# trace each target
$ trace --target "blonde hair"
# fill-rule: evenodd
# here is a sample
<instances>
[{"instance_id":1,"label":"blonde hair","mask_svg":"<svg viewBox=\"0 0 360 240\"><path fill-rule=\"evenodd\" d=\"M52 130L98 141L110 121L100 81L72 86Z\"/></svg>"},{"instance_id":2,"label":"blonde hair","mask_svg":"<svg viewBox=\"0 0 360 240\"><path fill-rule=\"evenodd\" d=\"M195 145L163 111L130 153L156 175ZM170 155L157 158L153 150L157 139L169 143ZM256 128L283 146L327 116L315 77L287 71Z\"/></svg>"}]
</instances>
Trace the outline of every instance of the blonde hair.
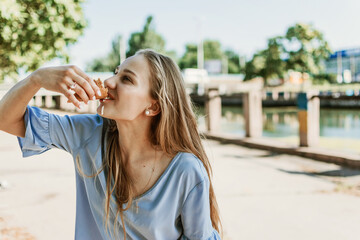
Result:
<instances>
[{"instance_id":1,"label":"blonde hair","mask_svg":"<svg viewBox=\"0 0 360 240\"><path fill-rule=\"evenodd\" d=\"M150 88L150 96L155 100L157 100L160 107L160 113L151 119L151 129L149 137L152 145L160 147L163 151L172 156L179 152L186 152L191 153L201 160L206 170L210 180L210 192L209 196L210 206L210 214L213 228L221 234L221 224L218 207L211 179L212 175L212 171L210 163L203 147L198 129L195 115L193 111L193 106L186 91L184 82L179 68L173 60L152 50L147 49L138 51L135 55L140 55L144 56L148 63L151 71ZM123 215L124 211L130 208L134 197L133 182L130 176L126 171L122 162L118 131L115 120L104 118L104 122L102 140L103 165L99 172L90 177L96 176L104 169L107 185L107 189L105 205L105 213L106 221L105 228L108 229L108 224L110 208L110 202L114 193L117 210L115 220L120 215L124 233L124 237L126 240L126 232ZM114 221L114 232L115 232L117 221ZM106 150L104 148L106 141Z\"/></svg>"}]
</instances>

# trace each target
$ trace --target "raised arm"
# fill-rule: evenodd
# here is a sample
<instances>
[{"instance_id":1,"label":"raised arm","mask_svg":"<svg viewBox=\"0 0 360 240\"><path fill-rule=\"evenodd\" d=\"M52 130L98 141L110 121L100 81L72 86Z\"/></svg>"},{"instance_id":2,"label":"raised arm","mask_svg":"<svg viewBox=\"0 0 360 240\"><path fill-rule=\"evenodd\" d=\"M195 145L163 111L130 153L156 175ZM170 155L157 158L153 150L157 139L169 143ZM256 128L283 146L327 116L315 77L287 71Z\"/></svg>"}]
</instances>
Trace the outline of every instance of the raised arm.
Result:
<instances>
[{"instance_id":1,"label":"raised arm","mask_svg":"<svg viewBox=\"0 0 360 240\"><path fill-rule=\"evenodd\" d=\"M86 103L95 97L95 93L100 96L99 88L96 85L85 73L75 66L62 66L58 67L41 68L37 70L10 89L0 101L0 130L4 131L20 137L25 137L25 128L24 119L23 119L27 104L40 88L44 88L48 90L58 92L64 94L76 107L80 108L80 102L74 97L73 93L70 89L70 86L75 86L73 89L83 100Z\"/></svg>"}]
</instances>

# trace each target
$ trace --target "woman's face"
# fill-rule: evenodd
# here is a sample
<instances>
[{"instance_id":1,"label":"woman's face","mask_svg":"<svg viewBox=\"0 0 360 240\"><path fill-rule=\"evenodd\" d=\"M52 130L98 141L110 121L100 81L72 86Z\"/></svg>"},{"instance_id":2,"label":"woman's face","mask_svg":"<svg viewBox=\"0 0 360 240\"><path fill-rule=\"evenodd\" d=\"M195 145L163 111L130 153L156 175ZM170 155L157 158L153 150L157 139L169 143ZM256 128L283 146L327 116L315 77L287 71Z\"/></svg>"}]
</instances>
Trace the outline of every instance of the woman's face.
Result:
<instances>
[{"instance_id":1,"label":"woman's face","mask_svg":"<svg viewBox=\"0 0 360 240\"><path fill-rule=\"evenodd\" d=\"M145 113L146 109L150 108L155 101L150 96L150 70L147 61L144 56L140 54L126 59L120 66L118 66L113 77L111 77L104 81L105 88L107 86L110 99L100 101L100 105L97 110L98 114L110 119L119 120L134 120L142 117L146 117Z\"/></svg>"}]
</instances>

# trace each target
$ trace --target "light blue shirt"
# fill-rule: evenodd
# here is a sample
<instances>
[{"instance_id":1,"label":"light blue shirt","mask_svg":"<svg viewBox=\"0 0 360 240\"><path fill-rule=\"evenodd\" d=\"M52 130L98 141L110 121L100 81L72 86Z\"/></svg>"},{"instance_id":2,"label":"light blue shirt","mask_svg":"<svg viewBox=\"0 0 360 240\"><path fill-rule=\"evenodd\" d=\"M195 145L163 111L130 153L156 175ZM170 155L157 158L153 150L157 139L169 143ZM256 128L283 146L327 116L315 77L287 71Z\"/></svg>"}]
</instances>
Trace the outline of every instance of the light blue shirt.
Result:
<instances>
[{"instance_id":1,"label":"light blue shirt","mask_svg":"<svg viewBox=\"0 0 360 240\"><path fill-rule=\"evenodd\" d=\"M134 200L132 205L124 214L127 239L144 239L169 240L176 239L219 240L219 234L212 226L210 217L209 194L209 178L201 161L195 156L189 153L179 152L172 160L167 168L151 189ZM61 116L48 113L38 108L28 106L24 117L26 129L25 138L18 138L21 149L24 157L42 153L52 148L60 148L70 153L74 160L78 159L83 172L88 175L94 174L101 166L102 161L101 154L101 136L103 124L102 116L85 114L70 116ZM103 220L105 213L104 206L106 190L106 179L103 171L95 178L82 177L78 172L75 163L76 177L76 217L75 240L90 240L113 239L106 234L105 226ZM110 206L110 219L109 223L112 230L117 207L114 201ZM117 219L120 238L124 237L119 215Z\"/></svg>"}]
</instances>

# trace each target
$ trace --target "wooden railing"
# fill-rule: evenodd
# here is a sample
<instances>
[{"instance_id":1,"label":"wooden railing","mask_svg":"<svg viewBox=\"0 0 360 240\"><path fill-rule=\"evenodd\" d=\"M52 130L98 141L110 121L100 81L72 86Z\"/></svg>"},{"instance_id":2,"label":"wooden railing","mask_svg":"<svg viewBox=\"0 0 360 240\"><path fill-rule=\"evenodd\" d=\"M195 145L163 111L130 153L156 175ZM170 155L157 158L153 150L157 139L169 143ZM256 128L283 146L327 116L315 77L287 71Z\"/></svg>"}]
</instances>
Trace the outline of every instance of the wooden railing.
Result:
<instances>
[{"instance_id":1,"label":"wooden railing","mask_svg":"<svg viewBox=\"0 0 360 240\"><path fill-rule=\"evenodd\" d=\"M318 91L307 91L309 92L297 93L297 100L299 128L299 146L304 147L312 147L318 145L320 133L320 99L339 99L352 100L360 102L360 96L325 96L319 95ZM262 136L263 125L262 118L262 102L263 92L259 87L246 90L248 91L242 94L242 100L245 123L245 129L246 137L253 138L257 138ZM210 133L215 133L219 131L221 119L221 98L219 94L219 90L215 88L210 88L206 91L205 104L206 130Z\"/></svg>"},{"instance_id":2,"label":"wooden railing","mask_svg":"<svg viewBox=\"0 0 360 240\"><path fill-rule=\"evenodd\" d=\"M353 100L360 103L360 96L339 96L333 95L327 96L319 95L319 91L310 91L302 93L296 93L298 109L299 131L299 146L316 146L319 140L320 126L320 99L338 99ZM236 91L242 93L241 95L244 113L246 137L253 138L257 138L262 136L263 125L262 116L262 99L268 97L263 87L263 83L261 79L255 79L253 81L242 83L240 88L238 85ZM41 88L28 104L35 106L81 113L95 113L98 106L98 101L89 101L88 105L84 105L82 109L78 109L72 104L67 102L67 98L61 94L52 92ZM219 87L208 85L205 91L205 106L206 128L208 132L218 132L220 128L222 104ZM2 85L0 88L0 99L11 86ZM281 93L280 99L286 99L296 97L291 92L283 95ZM270 97L274 100L279 99L278 92Z\"/></svg>"},{"instance_id":3,"label":"wooden railing","mask_svg":"<svg viewBox=\"0 0 360 240\"><path fill-rule=\"evenodd\" d=\"M32 99L29 103L29 105L33 106L49 108L50 109L56 109L73 112L84 113L96 113L96 110L98 106L98 101L89 101L88 104L84 104L82 109L81 110L77 108L71 103L67 103L67 98L63 95L59 93L49 91L44 89L40 89L37 93Z\"/></svg>"}]
</instances>

